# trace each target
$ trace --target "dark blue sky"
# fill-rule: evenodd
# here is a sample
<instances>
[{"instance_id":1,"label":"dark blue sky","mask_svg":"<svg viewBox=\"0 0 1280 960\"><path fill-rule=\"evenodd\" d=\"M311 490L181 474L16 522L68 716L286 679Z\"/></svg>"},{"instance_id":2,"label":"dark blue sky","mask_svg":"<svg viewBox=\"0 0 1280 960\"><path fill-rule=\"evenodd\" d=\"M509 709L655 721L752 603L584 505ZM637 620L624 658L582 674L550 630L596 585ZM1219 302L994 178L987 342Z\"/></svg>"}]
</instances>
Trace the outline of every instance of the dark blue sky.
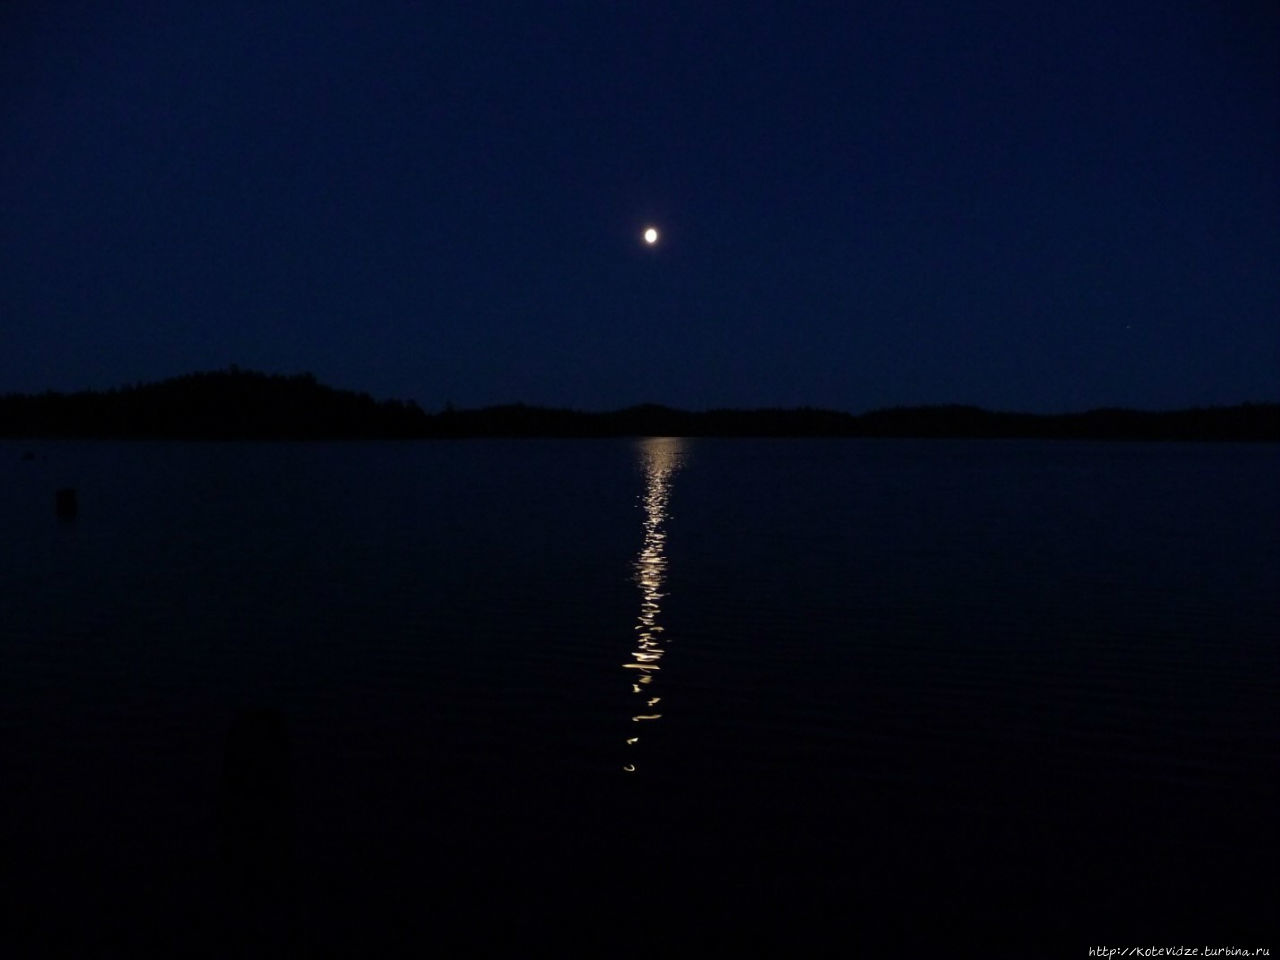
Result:
<instances>
[{"instance_id":1,"label":"dark blue sky","mask_svg":"<svg viewBox=\"0 0 1280 960\"><path fill-rule=\"evenodd\" d=\"M1272 3L1243 0L1082 0L1061 4L933 2L487 2L18 2L0 11L0 392L98 388L227 366L316 374L322 381L436 407L520 401L595 409L651 401L689 407L811 404L848 409L945 401L1048 412L1105 405L1156 407L1280 399L1280 19ZM658 248L644 248L640 231L652 221L664 232Z\"/></svg>"}]
</instances>

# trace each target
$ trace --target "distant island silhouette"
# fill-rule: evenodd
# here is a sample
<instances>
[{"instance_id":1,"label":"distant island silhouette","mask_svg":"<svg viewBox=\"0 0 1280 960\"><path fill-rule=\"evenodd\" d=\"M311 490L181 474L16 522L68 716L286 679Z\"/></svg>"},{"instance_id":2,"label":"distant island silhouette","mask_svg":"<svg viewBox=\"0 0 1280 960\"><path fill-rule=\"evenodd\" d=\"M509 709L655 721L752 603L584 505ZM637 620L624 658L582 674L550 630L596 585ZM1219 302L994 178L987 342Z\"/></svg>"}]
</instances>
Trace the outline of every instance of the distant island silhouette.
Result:
<instances>
[{"instance_id":1,"label":"distant island silhouette","mask_svg":"<svg viewBox=\"0 0 1280 960\"><path fill-rule=\"evenodd\" d=\"M1256 403L1158 412L1102 408L1068 415L994 412L971 406L951 405L886 408L859 414L816 408L720 409L694 412L649 403L604 413L513 404L465 410L425 411L412 401L375 400L367 394L328 387L309 374L276 375L233 368L199 373L109 390L0 395L0 437L157 438L209 440L419 439L477 437L616 437L623 436L1012 438L1280 442L1280 403Z\"/></svg>"}]
</instances>

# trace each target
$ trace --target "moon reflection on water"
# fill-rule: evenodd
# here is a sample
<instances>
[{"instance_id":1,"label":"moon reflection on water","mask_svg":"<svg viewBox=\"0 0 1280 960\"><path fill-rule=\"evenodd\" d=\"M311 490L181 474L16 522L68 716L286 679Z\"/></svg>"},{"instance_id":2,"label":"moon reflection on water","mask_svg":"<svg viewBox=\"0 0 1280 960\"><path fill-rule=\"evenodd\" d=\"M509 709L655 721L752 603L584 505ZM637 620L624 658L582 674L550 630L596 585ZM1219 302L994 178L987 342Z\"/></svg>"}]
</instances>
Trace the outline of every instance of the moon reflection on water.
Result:
<instances>
[{"instance_id":1,"label":"moon reflection on water","mask_svg":"<svg viewBox=\"0 0 1280 960\"><path fill-rule=\"evenodd\" d=\"M635 626L637 644L624 668L629 671L635 712L631 719L633 723L653 722L661 718L661 697L655 689L655 678L665 651L663 636L665 628L659 623L667 564L664 523L669 519L668 508L672 476L680 468L684 455L684 442L681 438L657 437L640 440L639 453L646 480L643 504L645 513L643 542L634 562L635 579L641 595L640 609ZM634 746L641 738L636 734L625 739L628 746ZM636 772L635 762L628 762L622 768L628 772Z\"/></svg>"}]
</instances>

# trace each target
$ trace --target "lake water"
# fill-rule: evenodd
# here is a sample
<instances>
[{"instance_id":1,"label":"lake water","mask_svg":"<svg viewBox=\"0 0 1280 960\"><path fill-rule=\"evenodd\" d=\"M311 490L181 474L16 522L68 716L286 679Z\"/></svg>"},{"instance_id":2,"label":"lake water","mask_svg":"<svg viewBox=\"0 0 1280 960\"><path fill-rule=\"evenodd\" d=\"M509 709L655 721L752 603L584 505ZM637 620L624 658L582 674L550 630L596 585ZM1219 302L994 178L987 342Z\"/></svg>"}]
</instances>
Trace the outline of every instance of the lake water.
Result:
<instances>
[{"instance_id":1,"label":"lake water","mask_svg":"<svg viewBox=\"0 0 1280 960\"><path fill-rule=\"evenodd\" d=\"M20 956L73 948L83 956L196 955L415 956L457 937L489 956L528 953L534 944L577 945L596 957L675 950L778 956L926 946L966 954L1085 957L1089 945L1267 946L1274 911L1280 670L1280 450L1276 446L1041 442L649 439L290 444L0 442L0 748L5 898L20 919L4 934ZM55 518L54 489L77 488L79 517ZM247 742L249 776L229 774Z\"/></svg>"}]
</instances>

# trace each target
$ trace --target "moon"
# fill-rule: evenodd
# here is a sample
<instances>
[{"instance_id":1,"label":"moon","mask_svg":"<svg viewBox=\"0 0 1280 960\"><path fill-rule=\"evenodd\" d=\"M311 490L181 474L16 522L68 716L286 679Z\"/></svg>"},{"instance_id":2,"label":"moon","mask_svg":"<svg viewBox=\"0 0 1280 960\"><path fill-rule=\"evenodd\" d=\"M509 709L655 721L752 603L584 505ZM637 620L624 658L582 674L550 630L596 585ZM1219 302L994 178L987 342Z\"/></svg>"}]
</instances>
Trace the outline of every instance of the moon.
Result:
<instances>
[{"instance_id":1,"label":"moon","mask_svg":"<svg viewBox=\"0 0 1280 960\"><path fill-rule=\"evenodd\" d=\"M659 233L657 229L651 226L644 229L643 238L645 243L652 246L656 244L659 237Z\"/></svg>"}]
</instances>

